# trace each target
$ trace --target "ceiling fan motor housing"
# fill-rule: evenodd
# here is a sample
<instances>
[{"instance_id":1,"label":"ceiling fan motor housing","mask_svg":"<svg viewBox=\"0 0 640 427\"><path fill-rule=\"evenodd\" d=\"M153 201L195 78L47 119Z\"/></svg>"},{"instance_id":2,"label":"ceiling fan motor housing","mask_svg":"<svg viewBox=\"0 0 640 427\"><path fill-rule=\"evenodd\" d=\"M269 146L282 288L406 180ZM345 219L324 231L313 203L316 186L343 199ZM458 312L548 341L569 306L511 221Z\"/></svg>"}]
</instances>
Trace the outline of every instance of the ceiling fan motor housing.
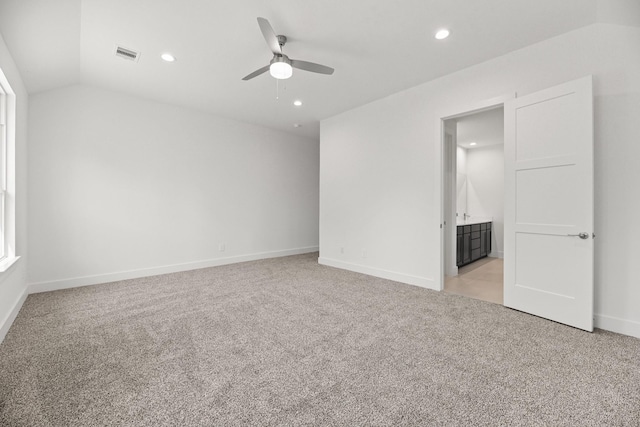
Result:
<instances>
[{"instance_id":1,"label":"ceiling fan motor housing","mask_svg":"<svg viewBox=\"0 0 640 427\"><path fill-rule=\"evenodd\" d=\"M288 57L287 55L281 54L274 54L274 56L270 62L270 64L278 63L282 62L291 65L291 61Z\"/></svg>"}]
</instances>

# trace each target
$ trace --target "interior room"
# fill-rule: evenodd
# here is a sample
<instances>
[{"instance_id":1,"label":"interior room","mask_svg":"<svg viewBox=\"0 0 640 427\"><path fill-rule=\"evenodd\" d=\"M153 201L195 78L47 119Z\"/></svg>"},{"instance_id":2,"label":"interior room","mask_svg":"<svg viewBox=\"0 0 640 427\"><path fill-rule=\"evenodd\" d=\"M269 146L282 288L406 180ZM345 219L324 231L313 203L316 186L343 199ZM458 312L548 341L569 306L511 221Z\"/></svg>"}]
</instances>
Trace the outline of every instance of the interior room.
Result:
<instances>
[{"instance_id":1,"label":"interior room","mask_svg":"<svg viewBox=\"0 0 640 427\"><path fill-rule=\"evenodd\" d=\"M640 424L640 266L639 223L633 219L640 205L632 190L640 183L640 120L640 3L636 0L519 0L293 1L0 0L0 426L168 425L599 425L636 426Z\"/></svg>"}]
</instances>

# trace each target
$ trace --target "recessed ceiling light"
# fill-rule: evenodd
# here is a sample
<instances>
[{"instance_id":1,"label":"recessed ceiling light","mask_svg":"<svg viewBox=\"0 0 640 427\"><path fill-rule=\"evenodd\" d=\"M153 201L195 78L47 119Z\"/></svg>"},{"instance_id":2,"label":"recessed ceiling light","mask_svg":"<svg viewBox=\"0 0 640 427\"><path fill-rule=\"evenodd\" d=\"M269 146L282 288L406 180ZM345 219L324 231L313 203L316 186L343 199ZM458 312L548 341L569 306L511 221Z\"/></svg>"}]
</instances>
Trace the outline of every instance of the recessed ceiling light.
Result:
<instances>
[{"instance_id":1,"label":"recessed ceiling light","mask_svg":"<svg viewBox=\"0 0 640 427\"><path fill-rule=\"evenodd\" d=\"M298 128L302 126L301 124L297 123L296 123L292 125L294 126L292 127Z\"/></svg>"},{"instance_id":2,"label":"recessed ceiling light","mask_svg":"<svg viewBox=\"0 0 640 427\"><path fill-rule=\"evenodd\" d=\"M295 100L293 103L294 105L300 107L298 106L302 106L302 101L298 100Z\"/></svg>"},{"instance_id":3,"label":"recessed ceiling light","mask_svg":"<svg viewBox=\"0 0 640 427\"><path fill-rule=\"evenodd\" d=\"M174 56L169 53L163 53L161 56L162 59L167 62L173 62L176 60Z\"/></svg>"},{"instance_id":4,"label":"recessed ceiling light","mask_svg":"<svg viewBox=\"0 0 640 427\"><path fill-rule=\"evenodd\" d=\"M448 37L450 33L449 30L445 29L442 29L436 32L438 33L435 34L435 38L439 40L440 40L444 39Z\"/></svg>"},{"instance_id":5,"label":"recessed ceiling light","mask_svg":"<svg viewBox=\"0 0 640 427\"><path fill-rule=\"evenodd\" d=\"M476 142L472 142L468 145L473 146L477 145L477 143Z\"/></svg>"}]
</instances>

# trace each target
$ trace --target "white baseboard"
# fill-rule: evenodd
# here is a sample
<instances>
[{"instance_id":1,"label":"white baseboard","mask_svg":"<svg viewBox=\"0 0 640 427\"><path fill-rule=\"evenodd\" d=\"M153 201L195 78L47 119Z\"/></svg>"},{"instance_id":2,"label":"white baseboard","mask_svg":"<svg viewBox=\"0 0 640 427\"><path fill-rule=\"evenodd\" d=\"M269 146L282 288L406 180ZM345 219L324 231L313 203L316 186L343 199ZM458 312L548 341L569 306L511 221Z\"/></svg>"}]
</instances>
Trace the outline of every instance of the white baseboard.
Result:
<instances>
[{"instance_id":1,"label":"white baseboard","mask_svg":"<svg viewBox=\"0 0 640 427\"><path fill-rule=\"evenodd\" d=\"M504 258L504 252L502 251L492 251L488 256L490 257L502 259Z\"/></svg>"},{"instance_id":2,"label":"white baseboard","mask_svg":"<svg viewBox=\"0 0 640 427\"><path fill-rule=\"evenodd\" d=\"M27 288L29 294L72 288L151 276L205 268L250 261L288 256L307 253L316 252L320 249L316 246L277 251L267 252L213 259L142 269L88 276L33 283L29 284Z\"/></svg>"},{"instance_id":3,"label":"white baseboard","mask_svg":"<svg viewBox=\"0 0 640 427\"><path fill-rule=\"evenodd\" d=\"M20 310L28 295L27 289L25 289L21 295L15 303L13 307L5 317L0 324L0 342L1 344L10 328L18 314Z\"/></svg>"},{"instance_id":4,"label":"white baseboard","mask_svg":"<svg viewBox=\"0 0 640 427\"><path fill-rule=\"evenodd\" d=\"M640 338L640 322L632 321L604 315L596 314L594 316L594 326L598 328L638 338Z\"/></svg>"},{"instance_id":5,"label":"white baseboard","mask_svg":"<svg viewBox=\"0 0 640 427\"><path fill-rule=\"evenodd\" d=\"M323 257L319 257L318 262L319 264L342 269L356 272L399 282L421 287L436 290L440 290L434 279L409 275L402 273L361 265Z\"/></svg>"}]
</instances>

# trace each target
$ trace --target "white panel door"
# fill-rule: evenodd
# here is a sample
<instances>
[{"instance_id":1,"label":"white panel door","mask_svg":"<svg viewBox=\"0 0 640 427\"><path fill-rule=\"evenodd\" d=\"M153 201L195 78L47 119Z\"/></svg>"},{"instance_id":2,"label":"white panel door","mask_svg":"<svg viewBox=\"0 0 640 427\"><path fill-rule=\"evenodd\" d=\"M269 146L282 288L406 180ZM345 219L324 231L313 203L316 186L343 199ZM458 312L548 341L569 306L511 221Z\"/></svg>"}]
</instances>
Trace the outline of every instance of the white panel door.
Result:
<instances>
[{"instance_id":1,"label":"white panel door","mask_svg":"<svg viewBox=\"0 0 640 427\"><path fill-rule=\"evenodd\" d=\"M504 305L522 311L589 331L593 330L593 111L592 79L590 76L505 102L505 266Z\"/></svg>"}]
</instances>

